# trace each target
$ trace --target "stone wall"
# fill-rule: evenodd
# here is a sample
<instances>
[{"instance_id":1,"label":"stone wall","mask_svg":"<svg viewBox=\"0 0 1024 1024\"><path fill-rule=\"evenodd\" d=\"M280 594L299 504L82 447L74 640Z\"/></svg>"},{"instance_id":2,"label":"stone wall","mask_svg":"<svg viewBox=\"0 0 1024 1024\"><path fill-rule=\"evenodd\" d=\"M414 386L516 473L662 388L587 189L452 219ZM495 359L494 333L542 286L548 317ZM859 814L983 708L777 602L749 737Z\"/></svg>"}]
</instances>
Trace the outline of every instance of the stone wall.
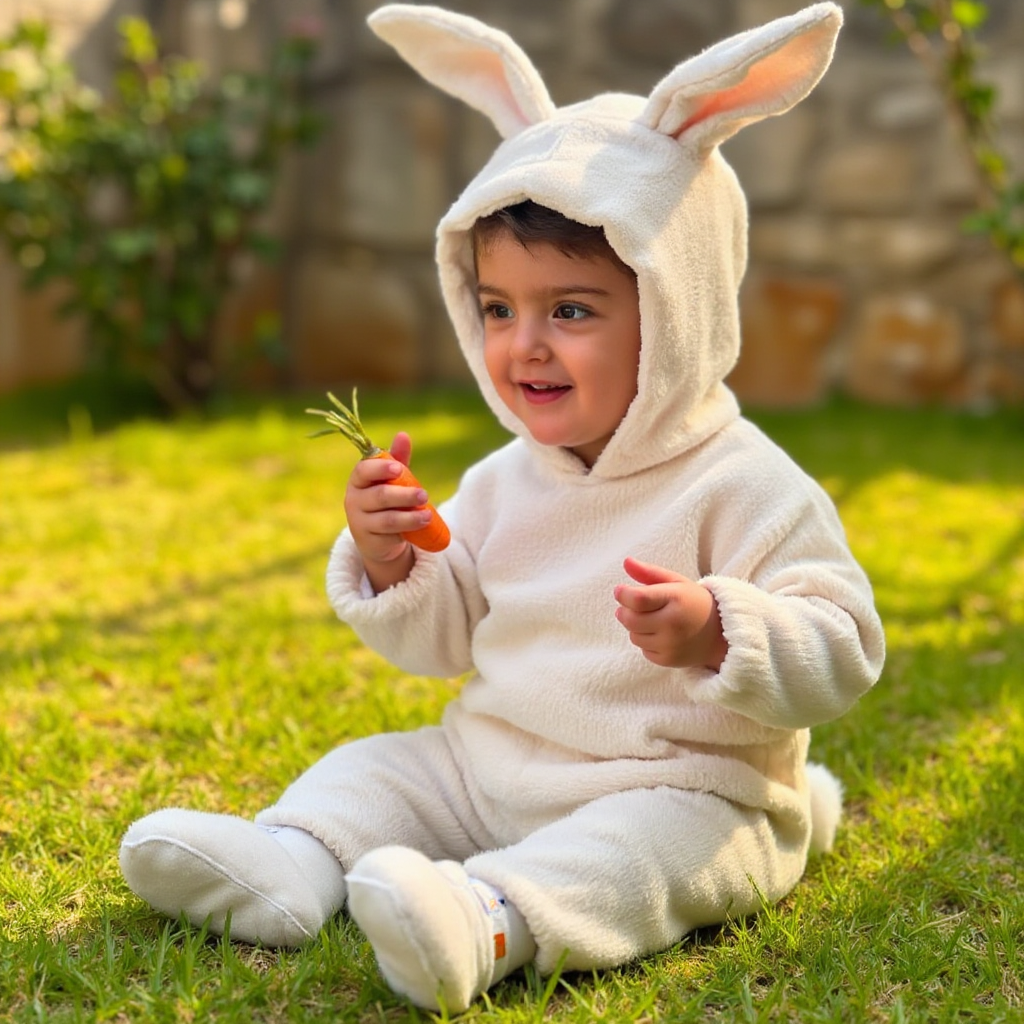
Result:
<instances>
[{"instance_id":1,"label":"stone wall","mask_svg":"<svg viewBox=\"0 0 1024 1024\"><path fill-rule=\"evenodd\" d=\"M1024 399L1024 291L1003 257L958 227L976 197L973 174L935 88L920 63L898 45L886 45L887 26L875 12L846 0L847 20L832 68L812 96L788 114L743 131L724 148L747 191L751 207L751 265L743 291L744 353L731 382L747 404L801 404L841 389L878 402L936 401L975 405ZM315 19L324 36L312 84L329 128L317 150L290 162L271 220L286 242L286 258L277 269L256 270L224 307L224 342L245 335L268 311L282 314L290 353L284 374L264 369L263 378L303 388L355 379L398 384L465 379L466 374L441 305L431 254L436 221L498 142L486 119L426 85L364 27L375 0L3 0L0 25L27 11L51 13L84 75L101 84L112 62L116 18L129 11L147 15L170 46L203 58L213 69L256 66L291 18ZM557 104L569 103L604 90L645 93L677 62L721 37L803 7L798 0L451 0L448 6L509 31L534 59ZM20 298L13 268L0 264L0 390L29 377L64 372L79 358L81 340L72 328L47 323L46 297ZM1024 167L1024 2L992 0L985 74L999 87L1001 119L1020 174Z\"/></svg>"}]
</instances>

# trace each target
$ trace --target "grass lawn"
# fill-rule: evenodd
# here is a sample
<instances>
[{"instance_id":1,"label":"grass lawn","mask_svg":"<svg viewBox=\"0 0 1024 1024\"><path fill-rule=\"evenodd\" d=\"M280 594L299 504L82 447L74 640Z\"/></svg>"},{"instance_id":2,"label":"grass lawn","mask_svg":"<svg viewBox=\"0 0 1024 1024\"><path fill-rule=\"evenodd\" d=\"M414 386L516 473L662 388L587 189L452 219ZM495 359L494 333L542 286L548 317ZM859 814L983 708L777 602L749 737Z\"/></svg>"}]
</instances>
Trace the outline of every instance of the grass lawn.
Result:
<instances>
[{"instance_id":1,"label":"grass lawn","mask_svg":"<svg viewBox=\"0 0 1024 1024\"><path fill-rule=\"evenodd\" d=\"M205 422L111 417L99 403L50 392L0 405L0 1021L370 1022L431 1019L389 994L358 931L339 918L312 947L287 953L231 945L151 913L125 888L116 865L119 837L133 818L166 804L252 814L317 757L347 738L436 721L455 684L403 676L359 644L329 609L322 589L326 554L342 522L341 493L354 453L339 439L305 440L315 424L298 400L225 408ZM756 1021L1019 1021L1024 1019L1024 794L1024 413L968 414L874 410L841 403L811 412L754 416L836 498L854 549L872 577L888 634L889 657L882 681L845 719L816 730L812 754L844 778L848 811L834 853L814 861L795 893L759 918L696 934L664 954L609 972L542 979L528 972L502 984L463 1017L466 1021L653 1022ZM476 398L434 391L414 398L364 395L370 435L386 439L401 425L414 436L416 470L438 500L455 488L461 469L503 438Z\"/></svg>"}]
</instances>

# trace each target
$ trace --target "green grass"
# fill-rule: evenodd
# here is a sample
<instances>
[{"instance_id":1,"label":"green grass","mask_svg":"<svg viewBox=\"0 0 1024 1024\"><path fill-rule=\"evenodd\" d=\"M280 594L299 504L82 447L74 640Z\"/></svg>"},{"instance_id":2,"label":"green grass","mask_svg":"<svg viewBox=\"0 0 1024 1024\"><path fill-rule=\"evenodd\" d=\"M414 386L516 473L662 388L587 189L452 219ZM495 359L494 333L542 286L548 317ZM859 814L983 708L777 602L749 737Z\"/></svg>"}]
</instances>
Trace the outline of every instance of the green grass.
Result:
<instances>
[{"instance_id":1,"label":"green grass","mask_svg":"<svg viewBox=\"0 0 1024 1024\"><path fill-rule=\"evenodd\" d=\"M100 394L64 389L0 401L0 1021L352 1022L429 1020L389 993L359 932L339 918L311 948L286 953L235 946L152 914L124 887L115 859L120 835L133 818L166 804L252 814L321 754L346 738L435 721L454 684L403 676L360 645L329 609L322 589L326 554L342 522L342 489L354 456L340 440L304 440L316 423L300 411L308 401L225 406L206 421L160 422L141 403L127 420ZM814 861L796 892L755 920L700 932L669 951L617 970L546 980L527 972L499 986L464 1016L467 1021L637 1022L772 1021L1020 1021L1024 1012L1024 728L1020 679L1024 665L1024 416L892 411L839 404L815 411L756 417L837 499L853 547L874 580L891 652L882 681L846 718L816 731L813 752L845 779L849 810L833 854ZM415 465L437 500L453 490L463 467L503 438L476 398L436 391L415 397L363 395L370 434L386 439L402 425L416 440Z\"/></svg>"}]
</instances>

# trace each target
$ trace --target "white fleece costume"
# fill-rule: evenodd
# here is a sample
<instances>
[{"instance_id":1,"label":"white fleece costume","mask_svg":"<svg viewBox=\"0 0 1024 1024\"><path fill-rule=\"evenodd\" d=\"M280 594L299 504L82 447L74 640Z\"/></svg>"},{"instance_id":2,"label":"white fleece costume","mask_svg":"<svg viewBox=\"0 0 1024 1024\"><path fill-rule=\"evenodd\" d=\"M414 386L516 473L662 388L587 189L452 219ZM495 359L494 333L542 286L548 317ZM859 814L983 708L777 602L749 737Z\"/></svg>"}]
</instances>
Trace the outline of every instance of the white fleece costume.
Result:
<instances>
[{"instance_id":1,"label":"white fleece costume","mask_svg":"<svg viewBox=\"0 0 1024 1024\"><path fill-rule=\"evenodd\" d=\"M825 771L806 771L810 727L842 715L878 679L884 640L867 578L852 558L831 499L777 447L743 418L723 381L739 351L737 294L746 259L746 207L738 182L716 148L745 124L786 110L810 92L830 61L842 12L826 2L720 44L677 67L645 98L613 94L557 110L525 54L507 36L466 17L431 7L391 4L371 15L370 26L429 80L490 115L505 140L439 225L437 253L444 296L467 360L495 414L518 438L468 471L456 495L441 508L454 539L442 554L419 553L408 580L376 596L368 588L358 552L346 531L329 558L328 593L334 607L367 644L410 673L470 677L438 727L352 742L325 756L256 821L306 830L324 843L347 870L368 851L394 843L457 862L507 895L533 932L540 971L612 965L670 945L692 928L749 913L785 895L803 874L809 845L828 848L841 810L838 785ZM526 198L604 231L615 252L637 273L642 336L637 394L620 426L589 472L571 452L537 444L499 399L484 367L470 228L479 217ZM615 618L614 591L629 555L699 580L716 598L729 651L720 671L661 668L647 661Z\"/></svg>"},{"instance_id":2,"label":"white fleece costume","mask_svg":"<svg viewBox=\"0 0 1024 1024\"><path fill-rule=\"evenodd\" d=\"M372 846L395 842L466 863L468 872L502 889L522 912L538 943L538 966L550 971L567 948L569 968L609 965L671 944L689 929L759 907L751 878L770 901L787 893L803 872L812 827L805 765L810 727L842 715L877 679L884 643L868 580L853 559L830 498L779 449L742 418L723 380L739 354L737 292L746 259L746 203L716 145L746 123L790 107L811 89L828 64L842 15L836 5L822 4L719 45L676 68L646 99L612 94L557 111L527 57L508 37L469 18L430 7L392 5L373 13L370 25L425 77L488 114L506 139L440 224L437 251L444 296L466 357L494 413L518 438L471 469L443 511L454 540L440 555L419 553L409 580L378 595L367 591L359 553L344 532L329 559L328 592L333 606L367 644L410 673L444 676L473 673L437 729L352 743L325 757L258 820L309 829L347 865ZM469 231L479 217L528 198L605 231L612 248L637 273L643 336L637 396L613 438L590 471L568 450L537 445L497 396L482 362L482 326ZM613 592L630 555L700 580L716 597L730 653L719 671L660 668L644 659L615 618ZM838 814L838 794L825 783L819 846L828 847Z\"/></svg>"}]
</instances>

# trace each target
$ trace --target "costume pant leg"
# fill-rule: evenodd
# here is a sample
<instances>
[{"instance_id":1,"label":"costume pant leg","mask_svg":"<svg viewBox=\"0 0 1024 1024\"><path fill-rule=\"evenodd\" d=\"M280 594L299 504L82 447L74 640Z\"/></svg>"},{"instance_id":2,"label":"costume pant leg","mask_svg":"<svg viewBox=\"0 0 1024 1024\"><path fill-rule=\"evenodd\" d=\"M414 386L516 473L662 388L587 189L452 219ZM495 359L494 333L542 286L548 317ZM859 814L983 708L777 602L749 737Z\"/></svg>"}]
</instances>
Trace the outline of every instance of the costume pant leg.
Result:
<instances>
[{"instance_id":1,"label":"costume pant leg","mask_svg":"<svg viewBox=\"0 0 1024 1024\"><path fill-rule=\"evenodd\" d=\"M544 974L553 971L566 950L566 969L586 969L618 965L641 955L669 947L694 928L750 914L762 906L757 890L771 903L785 895L799 880L806 862L806 835L780 836L764 812L736 806L711 794L662 788L615 793L593 801L509 847L474 856L465 863L466 871L500 889L523 915L538 945L536 964Z\"/></svg>"},{"instance_id":2,"label":"costume pant leg","mask_svg":"<svg viewBox=\"0 0 1024 1024\"><path fill-rule=\"evenodd\" d=\"M375 735L343 745L330 752L293 782L274 805L259 813L255 820L262 825L291 825L305 830L326 844L347 871L361 855L383 845L397 844L417 849L430 858L462 860L495 844L473 809L447 739L439 727L427 727L412 732Z\"/></svg>"}]
</instances>

